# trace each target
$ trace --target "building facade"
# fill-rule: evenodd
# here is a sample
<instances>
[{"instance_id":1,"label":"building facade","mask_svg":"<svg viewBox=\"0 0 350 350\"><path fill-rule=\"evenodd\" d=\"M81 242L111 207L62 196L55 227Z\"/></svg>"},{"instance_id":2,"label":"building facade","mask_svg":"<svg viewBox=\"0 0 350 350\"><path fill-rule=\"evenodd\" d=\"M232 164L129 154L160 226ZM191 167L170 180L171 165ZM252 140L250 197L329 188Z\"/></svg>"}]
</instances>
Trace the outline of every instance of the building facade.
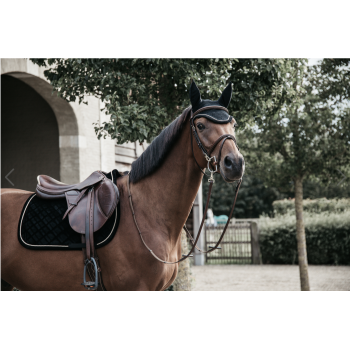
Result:
<instances>
[{"instance_id":1,"label":"building facade","mask_svg":"<svg viewBox=\"0 0 350 350\"><path fill-rule=\"evenodd\" d=\"M109 117L100 110L104 107L100 100L94 97L87 97L88 105L65 101L52 92L52 87L44 76L44 68L34 64L28 59L1 59L1 188L17 188L35 192L37 174L46 174L62 182L70 184L81 182L90 175L93 171L100 170L108 172L116 168L120 171L130 170L132 162L142 154L148 144L141 145L137 142L119 145L113 140L109 138L98 140L94 130L94 122L101 126ZM201 219L202 207L202 200L197 196L194 210L195 216L191 215L190 220L195 232Z\"/></svg>"}]
</instances>

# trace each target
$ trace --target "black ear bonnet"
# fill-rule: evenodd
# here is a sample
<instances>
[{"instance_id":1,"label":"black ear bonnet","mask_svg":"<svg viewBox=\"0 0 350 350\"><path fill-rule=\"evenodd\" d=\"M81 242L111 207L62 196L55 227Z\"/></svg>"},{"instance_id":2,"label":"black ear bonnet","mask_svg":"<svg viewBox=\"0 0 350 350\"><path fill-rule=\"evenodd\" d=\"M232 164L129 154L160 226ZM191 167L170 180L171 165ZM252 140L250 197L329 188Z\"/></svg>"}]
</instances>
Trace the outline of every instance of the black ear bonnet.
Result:
<instances>
[{"instance_id":1,"label":"black ear bonnet","mask_svg":"<svg viewBox=\"0 0 350 350\"><path fill-rule=\"evenodd\" d=\"M192 112L194 113L198 110L204 107L213 106L219 106L224 107L227 109L231 99L232 93L232 86L230 82L226 88L225 88L220 98L216 101L206 100L202 100L200 94L199 90L194 81L192 81L190 88L190 99L192 106ZM218 109L208 109L195 116L195 118L203 117L215 123L224 124L231 122L232 118L226 111Z\"/></svg>"}]
</instances>

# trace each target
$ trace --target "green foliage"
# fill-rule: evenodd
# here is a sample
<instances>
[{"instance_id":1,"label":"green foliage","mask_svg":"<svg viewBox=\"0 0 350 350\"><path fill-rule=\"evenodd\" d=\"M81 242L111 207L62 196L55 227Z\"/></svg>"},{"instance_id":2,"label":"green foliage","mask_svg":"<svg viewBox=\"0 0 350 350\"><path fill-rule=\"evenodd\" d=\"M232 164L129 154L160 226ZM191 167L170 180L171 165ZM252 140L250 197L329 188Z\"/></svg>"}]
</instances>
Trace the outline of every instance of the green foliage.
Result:
<instances>
[{"instance_id":1,"label":"green foliage","mask_svg":"<svg viewBox=\"0 0 350 350\"><path fill-rule=\"evenodd\" d=\"M350 210L339 213L339 212L317 214L313 214L306 212L304 216L305 225L308 262L314 264L350 265ZM295 216L291 215L285 215L283 216L278 216L273 219L265 217L259 221L260 233L260 247L263 263L278 264L294 264L298 263Z\"/></svg>"},{"instance_id":2,"label":"green foliage","mask_svg":"<svg viewBox=\"0 0 350 350\"><path fill-rule=\"evenodd\" d=\"M275 213L280 214L284 214L291 210L294 214L295 207L294 200L290 200L295 196L290 184L287 188L282 188L269 187L261 179L254 177L247 171L243 179L243 182L237 200L237 204L233 216L237 218L257 218L264 214L273 217ZM341 185L331 184L327 188L314 179L304 181L303 188L304 198L308 198L304 203L310 202L319 204L319 200L322 203L331 203L331 205L324 206L327 210L331 210L335 203L339 203L346 211L346 204L350 209L350 204L347 199L340 199L350 197L350 185L345 180ZM210 202L210 208L212 208L215 215L228 215L233 201L235 185L226 183L220 175L215 175L215 183L212 190L212 198ZM207 178L203 178L203 206L205 205L208 186ZM304 206L304 210L308 210L308 207ZM315 201L310 201L310 199L318 199ZM332 199L335 199L330 201L324 198Z\"/></svg>"},{"instance_id":3,"label":"green foliage","mask_svg":"<svg viewBox=\"0 0 350 350\"><path fill-rule=\"evenodd\" d=\"M264 213L269 215L273 215L273 208L272 204L276 199L280 199L281 197L280 193L273 187L267 188L261 180L250 175L245 175L238 195L233 217L238 218L257 218ZM234 199L236 184L226 183L220 175L215 175L215 182L212 189L212 194L209 206L213 209L213 211L216 216L223 215L229 215ZM207 178L203 177L203 211L206 202L209 185Z\"/></svg>"},{"instance_id":4,"label":"green foliage","mask_svg":"<svg viewBox=\"0 0 350 350\"><path fill-rule=\"evenodd\" d=\"M325 183L338 182L342 177L340 171L350 163L350 109L345 105L335 104L330 100L325 100L325 94L319 95L319 91L326 91L331 88L327 84L331 81L331 77L320 77L320 70L323 72L319 66L305 67L300 66L296 77L291 77L291 83L295 86L300 98L291 104L285 103L277 114L259 120L258 127L246 129L242 134L240 145L245 154L245 159L248 167L253 167L258 174L265 182L277 187L281 191L291 187L291 182L297 178L304 179L314 176ZM350 72L350 66L343 66L341 70L345 76ZM347 90L344 86L336 92L343 91L345 98Z\"/></svg>"},{"instance_id":5,"label":"green foliage","mask_svg":"<svg viewBox=\"0 0 350 350\"><path fill-rule=\"evenodd\" d=\"M317 198L329 198L327 199L336 198L350 198L350 176L346 174L344 177L344 172L339 172L340 180L338 181L331 182L328 186L324 186L321 182L311 178L303 182L303 190L304 198L316 199ZM285 197L294 197L294 195L289 194Z\"/></svg>"},{"instance_id":6,"label":"green foliage","mask_svg":"<svg viewBox=\"0 0 350 350\"><path fill-rule=\"evenodd\" d=\"M319 198L320 199L311 200L309 199L303 200L303 208L304 212L316 213L329 212L327 213L350 211L350 198L337 199L333 199ZM289 200L285 199L283 200L278 200L273 202L273 207L275 215L280 215L289 214L291 215L295 213L295 206L294 199Z\"/></svg>"},{"instance_id":7,"label":"green foliage","mask_svg":"<svg viewBox=\"0 0 350 350\"><path fill-rule=\"evenodd\" d=\"M331 100L334 108L346 100L350 100L350 58L344 58L342 59L326 59L322 60L321 64L314 67L315 73L310 81L311 85L318 90L321 100Z\"/></svg>"},{"instance_id":8,"label":"green foliage","mask_svg":"<svg viewBox=\"0 0 350 350\"><path fill-rule=\"evenodd\" d=\"M119 143L130 141L151 141L167 125L178 116L185 107L189 105L188 88L192 77L201 90L203 98L217 99L229 80L233 83L233 93L230 105L230 111L241 125L265 115L275 114L284 103L290 103L297 97L297 91L290 83L289 77L294 71L300 60L294 59L30 59L34 63L48 68L43 72L59 95L68 101L77 101L87 103L85 97L89 95L99 97L105 104L105 110L111 119L102 126L94 126L98 137L105 137L109 135Z\"/></svg>"}]
</instances>

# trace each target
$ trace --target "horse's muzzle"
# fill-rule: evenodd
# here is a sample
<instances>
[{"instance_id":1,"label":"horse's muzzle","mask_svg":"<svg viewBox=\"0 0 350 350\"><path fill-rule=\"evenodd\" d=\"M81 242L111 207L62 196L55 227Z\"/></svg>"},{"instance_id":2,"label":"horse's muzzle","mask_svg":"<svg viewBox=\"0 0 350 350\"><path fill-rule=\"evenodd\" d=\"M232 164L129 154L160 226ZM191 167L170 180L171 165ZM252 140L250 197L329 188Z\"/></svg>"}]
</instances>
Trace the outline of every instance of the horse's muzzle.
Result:
<instances>
[{"instance_id":1,"label":"horse's muzzle","mask_svg":"<svg viewBox=\"0 0 350 350\"><path fill-rule=\"evenodd\" d=\"M245 164L244 163L244 159L242 155L235 156L232 154L227 154L221 162L220 166L221 172L221 174L226 182L232 182L238 180L243 176Z\"/></svg>"}]
</instances>

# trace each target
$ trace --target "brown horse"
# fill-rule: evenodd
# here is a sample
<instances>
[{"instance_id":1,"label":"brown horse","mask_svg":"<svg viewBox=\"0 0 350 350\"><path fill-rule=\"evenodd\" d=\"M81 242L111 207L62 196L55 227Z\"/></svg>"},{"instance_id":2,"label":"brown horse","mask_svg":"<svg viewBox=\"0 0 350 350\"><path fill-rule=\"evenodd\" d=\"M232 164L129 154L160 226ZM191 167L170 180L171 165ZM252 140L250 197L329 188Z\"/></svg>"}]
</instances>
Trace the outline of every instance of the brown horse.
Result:
<instances>
[{"instance_id":1,"label":"brown horse","mask_svg":"<svg viewBox=\"0 0 350 350\"><path fill-rule=\"evenodd\" d=\"M181 230L186 221L203 177L202 173L196 164L203 169L207 166L207 162L197 144L190 127L191 108L188 108L155 139L138 160L133 163L130 178L130 187L137 221L145 241L158 257L168 261L175 261L181 258ZM26 249L18 242L17 233L19 218L24 204L32 192L15 189L1 189L2 210L1 215L2 220L1 251L2 290L11 290L13 285L22 290L85 290L82 284L83 255L81 251L39 251ZM105 286L107 290L163 290L172 284L177 274L178 264L164 264L155 259L142 243L134 222L129 204L127 186L128 174L117 179L117 185L120 192L120 223L117 233L111 242L97 251L99 258ZM235 120L222 110L208 110L203 114L198 114L194 122L201 142L207 151L222 134L234 134ZM235 143L230 140L223 144L219 169L225 180L230 182L241 178L244 171L244 161ZM227 107L231 97L231 84L226 88L218 101L202 100L197 87L193 82L190 88L192 112L201 108L212 105ZM212 155L218 157L220 146L213 150Z\"/></svg>"}]
</instances>

